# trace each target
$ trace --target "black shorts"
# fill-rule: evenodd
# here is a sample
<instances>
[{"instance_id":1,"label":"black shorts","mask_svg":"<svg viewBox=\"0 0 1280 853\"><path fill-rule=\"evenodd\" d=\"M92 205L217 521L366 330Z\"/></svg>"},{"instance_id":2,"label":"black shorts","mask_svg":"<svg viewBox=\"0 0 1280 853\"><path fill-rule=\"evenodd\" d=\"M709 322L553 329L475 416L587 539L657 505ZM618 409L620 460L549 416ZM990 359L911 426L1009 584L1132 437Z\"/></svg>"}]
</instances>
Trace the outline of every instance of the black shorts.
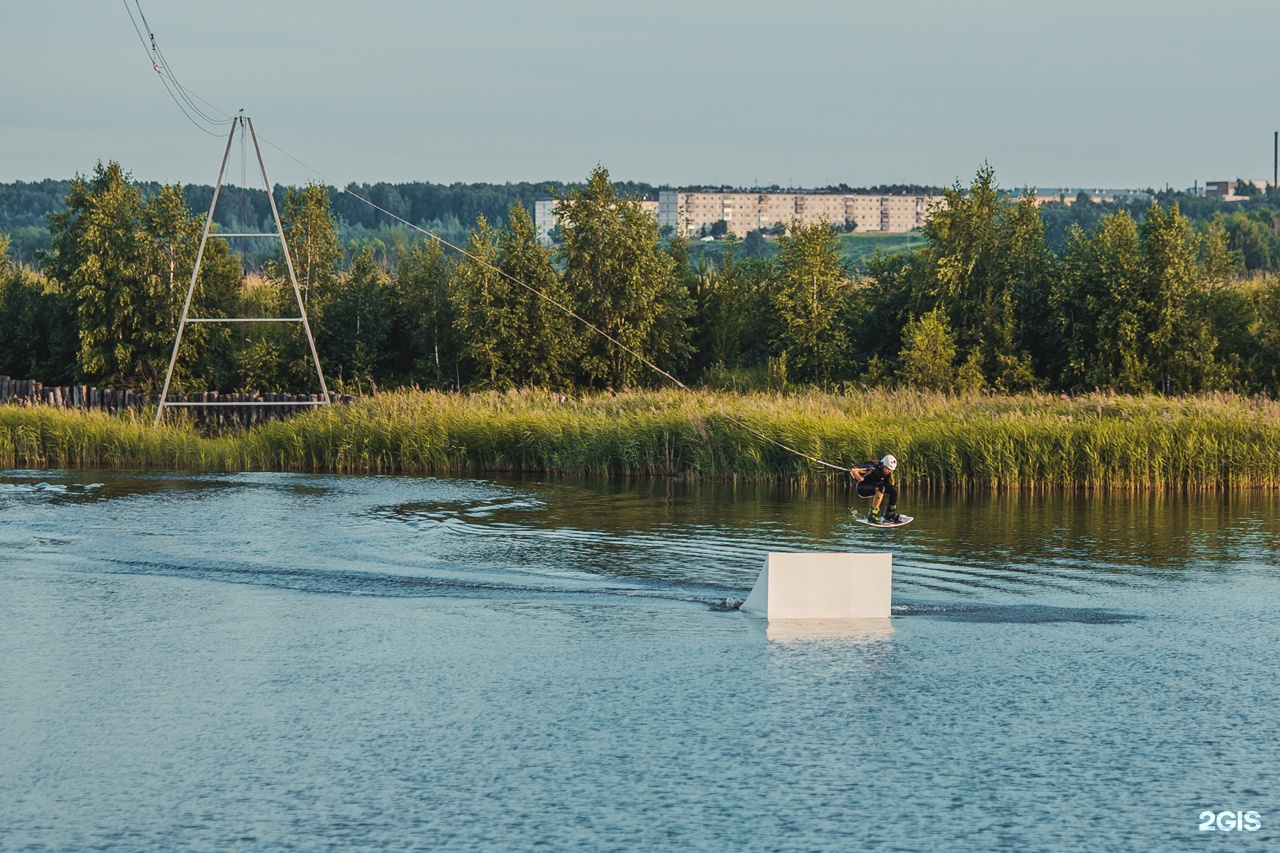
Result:
<instances>
[{"instance_id":1,"label":"black shorts","mask_svg":"<svg viewBox=\"0 0 1280 853\"><path fill-rule=\"evenodd\" d=\"M898 499L898 489L890 480L881 480L874 483L867 481L857 482L855 488L857 495L862 498L873 498L878 491L884 491L890 506L895 506Z\"/></svg>"},{"instance_id":2,"label":"black shorts","mask_svg":"<svg viewBox=\"0 0 1280 853\"><path fill-rule=\"evenodd\" d=\"M859 497L864 498L873 498L877 490L883 490L886 484L882 481L874 484L867 481L856 482L856 492Z\"/></svg>"}]
</instances>

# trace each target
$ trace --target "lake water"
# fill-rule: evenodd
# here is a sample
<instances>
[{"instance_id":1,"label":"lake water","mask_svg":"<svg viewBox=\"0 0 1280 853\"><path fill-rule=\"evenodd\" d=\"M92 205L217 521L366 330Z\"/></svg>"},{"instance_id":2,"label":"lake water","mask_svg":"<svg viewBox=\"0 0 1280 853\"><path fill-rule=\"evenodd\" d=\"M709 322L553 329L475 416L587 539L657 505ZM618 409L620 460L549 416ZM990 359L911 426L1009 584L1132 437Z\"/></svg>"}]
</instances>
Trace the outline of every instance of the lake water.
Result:
<instances>
[{"instance_id":1,"label":"lake water","mask_svg":"<svg viewBox=\"0 0 1280 853\"><path fill-rule=\"evenodd\" d=\"M9 471L0 475L0 848L7 850L1047 850L1263 849L1280 839L1280 500L1271 496L904 496L915 524L890 534L850 522L866 504L837 489L279 475L195 475ZM806 634L773 630L738 610L768 550L893 550L895 614L887 630ZM1257 812L1257 831L1201 831L1202 812Z\"/></svg>"}]
</instances>

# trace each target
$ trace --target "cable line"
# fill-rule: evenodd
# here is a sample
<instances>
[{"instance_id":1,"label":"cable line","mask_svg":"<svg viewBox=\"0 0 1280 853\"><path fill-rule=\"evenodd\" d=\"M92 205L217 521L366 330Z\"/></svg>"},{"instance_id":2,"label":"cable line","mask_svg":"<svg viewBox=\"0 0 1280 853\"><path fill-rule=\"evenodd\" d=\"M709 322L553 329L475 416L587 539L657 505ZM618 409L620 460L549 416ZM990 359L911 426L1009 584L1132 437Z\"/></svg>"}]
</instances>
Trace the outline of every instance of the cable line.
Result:
<instances>
[{"instance_id":1,"label":"cable line","mask_svg":"<svg viewBox=\"0 0 1280 853\"><path fill-rule=\"evenodd\" d=\"M570 316L681 389L696 394L694 390L672 374L559 301L463 248L455 245L429 230L405 219L348 188L344 188L320 171L258 133L257 138L333 187L415 231L419 232L530 292ZM167 67L152 34L150 49L129 8L128 0L122 0L152 64L169 91L170 81L198 116L212 124L222 124L236 119L179 84ZM827 468L848 473L849 469L803 452L771 437L731 414L720 412L722 417L762 440L796 456ZM190 99L196 99L225 117L225 121L211 120ZM206 133L219 135L200 126L171 90L170 94L190 121ZM134 0L144 27L150 31L138 0Z\"/></svg>"},{"instance_id":2,"label":"cable line","mask_svg":"<svg viewBox=\"0 0 1280 853\"><path fill-rule=\"evenodd\" d=\"M172 83L188 106L205 121L216 126L225 125L233 121L234 117L224 112L209 102L195 95L178 81L161 49L140 5L140 0L133 1L145 29L150 37L150 50L154 54L153 68ZM222 115L223 119L210 118L195 102L196 98L207 106Z\"/></svg>"},{"instance_id":3,"label":"cable line","mask_svg":"<svg viewBox=\"0 0 1280 853\"><path fill-rule=\"evenodd\" d=\"M570 308L539 290L463 248L455 245L424 228L382 207L348 188L339 188L339 190L402 224L427 236L532 293L578 321L633 357L683 390L697 393L676 377ZM723 417L761 439L795 455L831 469L847 472L849 468L831 463L793 448L759 431L732 415L721 413ZM260 139L283 155L291 159L337 189L338 184L318 170L294 156L267 138L259 135Z\"/></svg>"},{"instance_id":4,"label":"cable line","mask_svg":"<svg viewBox=\"0 0 1280 853\"><path fill-rule=\"evenodd\" d=\"M222 135L201 124L202 121L212 126L225 125L232 119L228 116L225 120L212 119L196 105L191 95L177 80L169 68L157 44L154 33L151 32L140 6L136 0L135 5L144 26L140 28L127 0L123 0L126 11L153 68L165 88L171 99L189 121L202 132L214 136ZM142 34L145 28L147 35ZM151 41L148 46L148 35Z\"/></svg>"}]
</instances>

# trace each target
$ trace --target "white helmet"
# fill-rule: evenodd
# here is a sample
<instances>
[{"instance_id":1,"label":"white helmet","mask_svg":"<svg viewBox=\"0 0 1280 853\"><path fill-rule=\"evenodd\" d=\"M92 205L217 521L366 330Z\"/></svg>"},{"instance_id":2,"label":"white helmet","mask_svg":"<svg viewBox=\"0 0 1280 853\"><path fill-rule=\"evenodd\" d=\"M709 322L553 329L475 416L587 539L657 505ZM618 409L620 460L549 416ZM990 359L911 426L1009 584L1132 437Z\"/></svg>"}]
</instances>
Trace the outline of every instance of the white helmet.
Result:
<instances>
[{"instance_id":1,"label":"white helmet","mask_svg":"<svg viewBox=\"0 0 1280 853\"><path fill-rule=\"evenodd\" d=\"M895 456L891 454L887 454L881 461L881 463L886 470L891 473L896 469L898 462Z\"/></svg>"}]
</instances>

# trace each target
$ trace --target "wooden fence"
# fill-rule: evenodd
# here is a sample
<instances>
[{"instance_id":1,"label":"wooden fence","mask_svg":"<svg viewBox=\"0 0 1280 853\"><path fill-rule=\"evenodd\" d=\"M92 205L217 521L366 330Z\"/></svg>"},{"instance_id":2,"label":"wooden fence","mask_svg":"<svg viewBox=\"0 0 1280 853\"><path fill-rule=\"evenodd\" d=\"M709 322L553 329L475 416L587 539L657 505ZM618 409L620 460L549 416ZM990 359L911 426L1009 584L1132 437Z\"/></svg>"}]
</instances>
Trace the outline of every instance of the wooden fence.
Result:
<instances>
[{"instance_id":1,"label":"wooden fence","mask_svg":"<svg viewBox=\"0 0 1280 853\"><path fill-rule=\"evenodd\" d=\"M168 403L188 403L201 404L178 407L171 411L190 413L198 423L214 426L237 424L248 426L313 408L323 398L317 394L262 393L252 391L239 393L202 392L186 395L169 395ZM96 409L115 413L155 408L159 396L136 393L130 389L114 388L102 389L88 385L46 386L37 380L14 380L7 376L0 376L0 403L30 406L41 405L57 408ZM330 392L330 402L337 404L352 403L357 397ZM244 405L206 405L216 403L235 403Z\"/></svg>"}]
</instances>

